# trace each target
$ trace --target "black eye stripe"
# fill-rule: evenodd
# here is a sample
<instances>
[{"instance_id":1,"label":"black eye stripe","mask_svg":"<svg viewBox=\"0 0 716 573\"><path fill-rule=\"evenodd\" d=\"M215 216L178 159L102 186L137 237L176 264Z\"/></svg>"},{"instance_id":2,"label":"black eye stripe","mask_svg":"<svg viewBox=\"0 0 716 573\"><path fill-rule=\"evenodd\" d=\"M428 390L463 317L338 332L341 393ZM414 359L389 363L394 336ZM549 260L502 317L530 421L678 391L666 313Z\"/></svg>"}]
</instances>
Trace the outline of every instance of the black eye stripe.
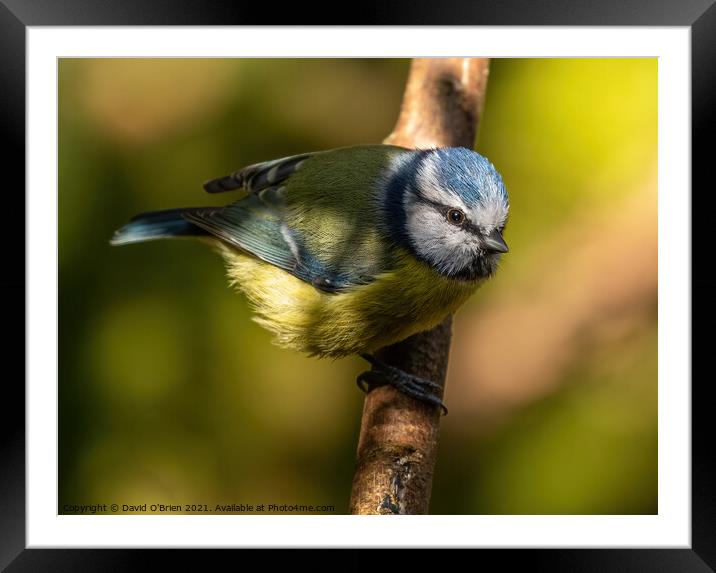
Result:
<instances>
[{"instance_id":1,"label":"black eye stripe","mask_svg":"<svg viewBox=\"0 0 716 573\"><path fill-rule=\"evenodd\" d=\"M455 210L462 212L461 209L439 203L420 194L420 200L424 203L431 206L443 215L447 216L448 212ZM467 216L463 213L465 216L465 220L467 220Z\"/></svg>"},{"instance_id":2,"label":"black eye stripe","mask_svg":"<svg viewBox=\"0 0 716 573\"><path fill-rule=\"evenodd\" d=\"M432 207L445 217L447 217L448 212L452 210L458 210L462 212L462 210L454 207L442 204L428 198L423 195L419 195L420 201ZM472 234L480 236L483 234L479 227L473 224L469 219L467 215L463 212L464 216L464 221L460 224L460 228Z\"/></svg>"},{"instance_id":3,"label":"black eye stripe","mask_svg":"<svg viewBox=\"0 0 716 573\"><path fill-rule=\"evenodd\" d=\"M418 201L430 206L440 213L443 217L447 217L449 211L454 209L462 211L462 209L452 206L442 204L426 196L418 189L412 189L413 193L417 197ZM454 225L457 227L479 237L483 236L483 231L476 225L472 223L466 213L463 212L465 216L464 221L459 225Z\"/></svg>"}]
</instances>

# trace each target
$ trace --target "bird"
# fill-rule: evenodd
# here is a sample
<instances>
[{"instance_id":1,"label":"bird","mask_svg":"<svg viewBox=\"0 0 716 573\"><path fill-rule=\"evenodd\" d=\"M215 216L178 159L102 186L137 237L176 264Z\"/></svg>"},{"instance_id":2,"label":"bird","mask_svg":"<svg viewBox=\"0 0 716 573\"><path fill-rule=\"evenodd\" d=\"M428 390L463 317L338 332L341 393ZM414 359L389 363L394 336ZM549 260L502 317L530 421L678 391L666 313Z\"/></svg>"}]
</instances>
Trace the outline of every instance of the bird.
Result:
<instances>
[{"instance_id":1,"label":"bird","mask_svg":"<svg viewBox=\"0 0 716 573\"><path fill-rule=\"evenodd\" d=\"M509 251L503 235L509 213L509 199L502 176L486 157L466 147L440 147L417 149L385 144L365 144L305 153L250 165L227 175L204 182L206 193L240 192L240 198L224 206L190 207L141 213L117 230L109 243L119 245L175 237L194 237L208 241L223 258L230 285L245 294L253 310L253 319L272 333L274 344L313 356L338 358L353 355L362 356L373 368L358 377L358 385L365 391L385 383L418 400L438 406L447 414L436 383L391 366L374 356L377 350L434 327L459 308L496 271L502 255Z\"/></svg>"}]
</instances>

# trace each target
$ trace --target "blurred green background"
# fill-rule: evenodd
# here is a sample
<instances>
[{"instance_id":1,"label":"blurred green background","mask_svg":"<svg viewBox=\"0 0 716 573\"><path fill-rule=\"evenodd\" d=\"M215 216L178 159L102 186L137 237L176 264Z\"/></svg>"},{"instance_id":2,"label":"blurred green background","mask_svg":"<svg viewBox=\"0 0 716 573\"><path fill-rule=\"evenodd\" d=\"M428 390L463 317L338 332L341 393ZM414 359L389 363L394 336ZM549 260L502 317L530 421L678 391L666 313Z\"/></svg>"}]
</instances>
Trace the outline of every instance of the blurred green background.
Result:
<instances>
[{"instance_id":1,"label":"blurred green background","mask_svg":"<svg viewBox=\"0 0 716 573\"><path fill-rule=\"evenodd\" d=\"M221 204L231 198L203 194L201 182L251 163L308 151L380 141L393 129L410 61L371 59L60 59L59 70L59 513L65 504L101 503L296 504L333 505L337 514L347 512L363 398L353 380L367 365L358 358L324 362L271 346L268 333L252 322L246 300L228 287L220 257L199 242L176 240L112 248L107 243L114 230L138 212L183 206ZM443 419L431 506L434 514L634 514L657 513L657 59L494 59L491 64L486 105L476 147L500 169L510 193L511 211L506 236L510 249L497 275L456 316L446 398L451 414Z\"/></svg>"}]
</instances>

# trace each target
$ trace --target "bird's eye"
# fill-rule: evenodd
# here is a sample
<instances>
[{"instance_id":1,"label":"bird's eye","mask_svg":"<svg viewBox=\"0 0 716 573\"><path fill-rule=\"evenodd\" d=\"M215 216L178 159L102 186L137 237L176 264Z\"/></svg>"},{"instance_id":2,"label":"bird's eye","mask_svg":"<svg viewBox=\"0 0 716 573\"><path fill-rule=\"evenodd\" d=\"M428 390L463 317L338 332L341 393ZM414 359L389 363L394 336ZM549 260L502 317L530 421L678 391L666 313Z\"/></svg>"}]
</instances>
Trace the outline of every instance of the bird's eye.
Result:
<instances>
[{"instance_id":1,"label":"bird's eye","mask_svg":"<svg viewBox=\"0 0 716 573\"><path fill-rule=\"evenodd\" d=\"M464 222L465 218L464 214L461 210L457 209L449 209L446 216L449 222L456 225L460 225Z\"/></svg>"}]
</instances>

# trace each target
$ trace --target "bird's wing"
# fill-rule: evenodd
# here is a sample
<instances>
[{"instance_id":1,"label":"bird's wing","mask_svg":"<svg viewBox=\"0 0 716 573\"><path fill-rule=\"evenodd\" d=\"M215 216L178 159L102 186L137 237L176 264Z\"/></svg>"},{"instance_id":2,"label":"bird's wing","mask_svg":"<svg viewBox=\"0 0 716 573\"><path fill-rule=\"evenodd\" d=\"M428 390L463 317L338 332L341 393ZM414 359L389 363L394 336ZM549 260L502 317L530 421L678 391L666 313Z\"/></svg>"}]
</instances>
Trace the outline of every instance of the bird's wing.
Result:
<instances>
[{"instance_id":1,"label":"bird's wing","mask_svg":"<svg viewBox=\"0 0 716 573\"><path fill-rule=\"evenodd\" d=\"M215 208L189 212L182 215L190 222L232 246L252 254L262 260L284 270L326 292L338 292L366 282L365 278L330 269L306 250L300 234L286 225L281 219L279 212L255 195L251 195L221 209Z\"/></svg>"},{"instance_id":2,"label":"bird's wing","mask_svg":"<svg viewBox=\"0 0 716 573\"><path fill-rule=\"evenodd\" d=\"M299 168L301 163L315 154L308 153L255 164L243 168L229 175L207 181L204 185L204 189L210 193L218 193L240 189L244 189L251 193L256 193L272 186L279 186L290 175Z\"/></svg>"}]
</instances>

